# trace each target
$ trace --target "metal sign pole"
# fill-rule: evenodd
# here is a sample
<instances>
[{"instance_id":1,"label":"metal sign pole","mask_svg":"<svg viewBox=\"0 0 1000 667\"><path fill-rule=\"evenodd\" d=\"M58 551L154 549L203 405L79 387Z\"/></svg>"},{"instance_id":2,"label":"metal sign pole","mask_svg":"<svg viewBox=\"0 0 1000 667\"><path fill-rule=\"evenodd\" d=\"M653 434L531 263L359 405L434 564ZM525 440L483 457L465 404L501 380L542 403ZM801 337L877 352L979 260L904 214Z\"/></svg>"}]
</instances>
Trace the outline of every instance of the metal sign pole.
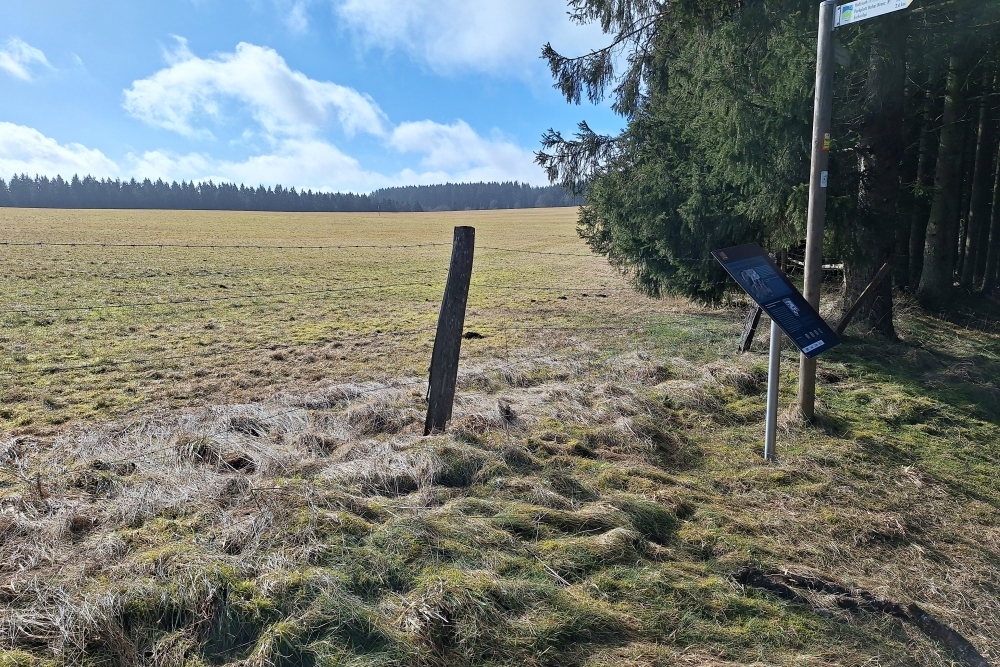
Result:
<instances>
[{"instance_id":1,"label":"metal sign pole","mask_svg":"<svg viewBox=\"0 0 1000 667\"><path fill-rule=\"evenodd\" d=\"M779 390L781 337L782 333L777 323L772 319L771 324L771 332L767 396L764 459L770 461L775 459L776 432Z\"/></svg>"},{"instance_id":2,"label":"metal sign pole","mask_svg":"<svg viewBox=\"0 0 1000 667\"><path fill-rule=\"evenodd\" d=\"M803 295L808 303L818 312L822 279L822 255L827 196L831 117L832 111L834 59L833 34L837 8L834 0L826 0L820 6L814 110L811 175L810 179L806 246L804 264L804 280ZM816 361L803 355L800 361L798 400L800 410L808 420L814 418L815 404Z\"/></svg>"},{"instance_id":3,"label":"metal sign pole","mask_svg":"<svg viewBox=\"0 0 1000 667\"><path fill-rule=\"evenodd\" d=\"M771 334L766 417L765 460L775 459L775 446L779 391L780 356L782 334L787 335L804 356L811 359L839 345L840 338L807 301L759 244L752 243L713 251L714 256L771 320Z\"/></svg>"}]
</instances>

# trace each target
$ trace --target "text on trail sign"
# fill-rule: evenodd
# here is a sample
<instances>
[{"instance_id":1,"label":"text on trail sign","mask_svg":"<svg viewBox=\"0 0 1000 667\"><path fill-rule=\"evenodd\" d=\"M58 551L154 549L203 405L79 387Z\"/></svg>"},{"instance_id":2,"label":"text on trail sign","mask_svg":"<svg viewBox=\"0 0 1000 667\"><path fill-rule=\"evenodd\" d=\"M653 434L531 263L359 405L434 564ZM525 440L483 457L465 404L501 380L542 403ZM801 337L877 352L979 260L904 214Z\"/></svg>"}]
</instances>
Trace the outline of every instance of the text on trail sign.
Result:
<instances>
[{"instance_id":1,"label":"text on trail sign","mask_svg":"<svg viewBox=\"0 0 1000 667\"><path fill-rule=\"evenodd\" d=\"M840 344L840 339L805 299L757 242L722 250L713 251L713 255L730 274L808 358L812 358Z\"/></svg>"},{"instance_id":2,"label":"text on trail sign","mask_svg":"<svg viewBox=\"0 0 1000 667\"><path fill-rule=\"evenodd\" d=\"M836 7L835 27L855 23L886 14L908 8L913 0L857 0Z\"/></svg>"}]
</instances>

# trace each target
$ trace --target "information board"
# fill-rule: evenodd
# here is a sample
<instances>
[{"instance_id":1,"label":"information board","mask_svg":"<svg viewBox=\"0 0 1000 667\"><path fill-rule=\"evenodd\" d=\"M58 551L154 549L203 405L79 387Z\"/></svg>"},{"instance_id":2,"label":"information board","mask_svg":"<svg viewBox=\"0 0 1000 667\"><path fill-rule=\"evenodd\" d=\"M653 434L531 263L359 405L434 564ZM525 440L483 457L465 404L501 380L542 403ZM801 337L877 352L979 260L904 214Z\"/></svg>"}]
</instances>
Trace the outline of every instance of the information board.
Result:
<instances>
[{"instance_id":1,"label":"information board","mask_svg":"<svg viewBox=\"0 0 1000 667\"><path fill-rule=\"evenodd\" d=\"M810 305L758 243L753 243L722 250L713 251L713 255L730 274L807 357L813 358L840 344L839 337Z\"/></svg>"}]
</instances>

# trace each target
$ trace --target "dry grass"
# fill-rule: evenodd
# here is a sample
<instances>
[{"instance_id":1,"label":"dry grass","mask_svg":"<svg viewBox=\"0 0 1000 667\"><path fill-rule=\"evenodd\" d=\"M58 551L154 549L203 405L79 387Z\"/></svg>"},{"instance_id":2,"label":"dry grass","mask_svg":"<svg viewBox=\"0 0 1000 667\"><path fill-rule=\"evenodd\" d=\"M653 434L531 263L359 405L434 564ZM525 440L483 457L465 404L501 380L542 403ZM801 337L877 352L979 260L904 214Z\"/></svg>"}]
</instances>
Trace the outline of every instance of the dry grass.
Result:
<instances>
[{"instance_id":1,"label":"dry grass","mask_svg":"<svg viewBox=\"0 0 1000 667\"><path fill-rule=\"evenodd\" d=\"M914 601L960 631L995 662L1000 656L1000 520L997 386L995 381L1000 338L909 314L902 328L923 347L854 338L822 363L822 423L813 428L786 414L777 464L761 461L764 356L732 354L740 313L638 299L502 301L484 289L469 314L486 338L466 341L454 419L447 435L421 437L427 348L396 346L379 362L347 362L369 312L416 307L416 301L343 303L342 337L283 359L220 361L205 372L235 374L274 363L324 371L320 376L262 376L246 389L223 382L210 394L169 398L169 386L120 371L74 377L61 396L81 397L95 381L135 382L146 402L127 413L108 407L93 421L66 399L64 425L10 424L0 443L0 665L441 665L947 665L951 655L891 617L843 612L818 595L807 608L738 586L729 575L743 565L825 575L903 602ZM588 258L569 258L565 266L484 256L476 271L545 285L556 280L616 280ZM625 333L571 329L513 333L512 324L526 322L579 326L642 316L644 327ZM44 362L76 342L50 339L22 323L16 330ZM570 219L503 230L504 235L577 247L575 240L541 241L538 229L569 236ZM781 399L792 402L794 362L788 352ZM313 335L316 321L299 316L286 331ZM444 215L426 223L438 233L455 220ZM482 237L504 220L483 215ZM26 398L17 419L43 409ZM140 334L126 343L138 349L156 340ZM277 327L278 316L262 312L261 328Z\"/></svg>"},{"instance_id":2,"label":"dry grass","mask_svg":"<svg viewBox=\"0 0 1000 667\"><path fill-rule=\"evenodd\" d=\"M0 364L0 426L24 435L54 433L52 426L106 419L157 408L174 409L220 402L261 400L290 386L309 386L323 380L364 381L425 373L455 225L472 224L477 228L477 254L468 325L486 337L465 344L471 354L515 354L523 341L542 337L545 332L510 327L603 325L645 318L656 305L621 290L626 286L576 238L573 229L574 209L408 214L303 214L158 211L77 211L4 209L0 213L3 242L167 243L284 246L311 245L375 245L383 248L277 250L188 248L5 247L0 256L0 346L4 352ZM14 313L9 310L153 303L142 307ZM486 245L578 254L585 256L520 255L488 250ZM384 249L384 245L446 244L432 247ZM567 292L533 289L562 286ZM614 294L622 299L599 298L598 293ZM689 310L678 305L663 314Z\"/></svg>"}]
</instances>

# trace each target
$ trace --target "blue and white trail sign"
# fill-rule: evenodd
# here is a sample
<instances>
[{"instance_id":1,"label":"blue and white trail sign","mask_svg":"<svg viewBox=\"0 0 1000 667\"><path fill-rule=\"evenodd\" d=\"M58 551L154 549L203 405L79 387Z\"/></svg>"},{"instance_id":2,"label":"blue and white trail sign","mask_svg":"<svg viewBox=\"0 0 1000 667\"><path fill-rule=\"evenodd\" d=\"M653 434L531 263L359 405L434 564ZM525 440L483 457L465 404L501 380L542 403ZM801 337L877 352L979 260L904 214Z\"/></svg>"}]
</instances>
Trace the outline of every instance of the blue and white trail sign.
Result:
<instances>
[{"instance_id":1,"label":"blue and white trail sign","mask_svg":"<svg viewBox=\"0 0 1000 667\"><path fill-rule=\"evenodd\" d=\"M886 14L908 8L913 0L858 0L836 7L835 27L855 23Z\"/></svg>"},{"instance_id":2,"label":"blue and white trail sign","mask_svg":"<svg viewBox=\"0 0 1000 667\"><path fill-rule=\"evenodd\" d=\"M807 357L813 358L840 344L840 338L805 299L758 243L750 244L714 251L713 255L730 274Z\"/></svg>"}]
</instances>

